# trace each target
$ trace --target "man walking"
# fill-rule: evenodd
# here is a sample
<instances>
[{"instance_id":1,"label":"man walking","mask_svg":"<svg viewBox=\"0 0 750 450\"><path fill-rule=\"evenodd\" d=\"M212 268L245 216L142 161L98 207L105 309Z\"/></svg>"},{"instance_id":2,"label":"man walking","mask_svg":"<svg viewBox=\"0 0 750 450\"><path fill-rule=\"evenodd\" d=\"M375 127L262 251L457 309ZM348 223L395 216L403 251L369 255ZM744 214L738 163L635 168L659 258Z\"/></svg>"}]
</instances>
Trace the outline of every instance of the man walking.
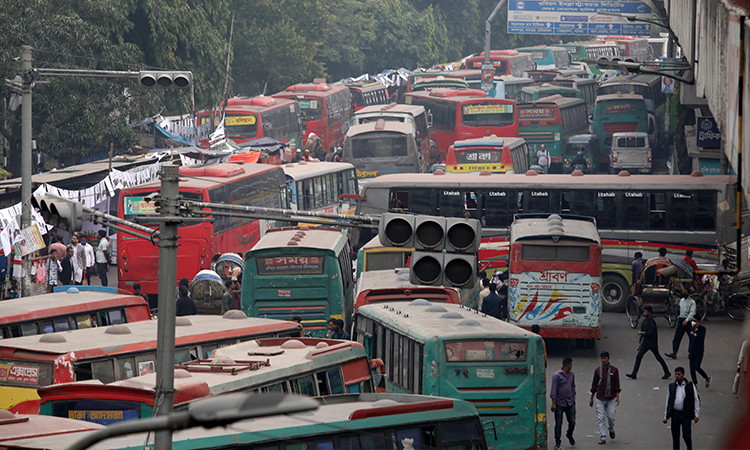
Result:
<instances>
[{"instance_id":1,"label":"man walking","mask_svg":"<svg viewBox=\"0 0 750 450\"><path fill-rule=\"evenodd\" d=\"M675 382L670 383L667 396L665 414L663 421L666 424L671 418L671 429L673 444L673 450L679 450L680 446L680 428L682 428L682 435L688 450L692 450L691 421L699 422L700 402L695 386L684 378L684 367L677 367L675 370Z\"/></svg>"},{"instance_id":2,"label":"man walking","mask_svg":"<svg viewBox=\"0 0 750 450\"><path fill-rule=\"evenodd\" d=\"M633 280L632 284L634 287L637 283L643 268L644 261L643 260L643 256L641 252L634 252L634 259L631 265L631 269L632 279Z\"/></svg>"},{"instance_id":3,"label":"man walking","mask_svg":"<svg viewBox=\"0 0 750 450\"><path fill-rule=\"evenodd\" d=\"M537 162L539 166L541 166L545 173L547 174L550 161L550 154L546 149L544 144L542 144L539 151L537 151Z\"/></svg>"},{"instance_id":4,"label":"man walking","mask_svg":"<svg viewBox=\"0 0 750 450\"><path fill-rule=\"evenodd\" d=\"M80 237L79 233L74 233L71 238L71 245L73 249L73 255L71 258L73 269L73 284L81 286L84 278L84 272L86 268L86 259L85 250L81 244L79 243Z\"/></svg>"},{"instance_id":5,"label":"man walking","mask_svg":"<svg viewBox=\"0 0 750 450\"><path fill-rule=\"evenodd\" d=\"M592 383L590 405L592 408L596 402L596 408L595 408L600 435L599 444L606 444L607 427L605 427L605 415L608 422L609 438L614 439L616 435L614 430L616 406L619 406L619 397L620 391L619 372L617 368L610 365L610 354L605 351L600 354L601 360L601 366L595 369Z\"/></svg>"},{"instance_id":6,"label":"man walking","mask_svg":"<svg viewBox=\"0 0 750 450\"><path fill-rule=\"evenodd\" d=\"M92 245L84 240L80 240L80 244L84 247L86 259L86 268L85 273L86 285L91 285L91 278L93 277L95 269L95 252Z\"/></svg>"},{"instance_id":7,"label":"man walking","mask_svg":"<svg viewBox=\"0 0 750 450\"><path fill-rule=\"evenodd\" d=\"M230 279L225 282L226 287L226 291L223 295L222 300L221 314L224 315L228 311L236 309L235 306L235 290L237 290L236 281Z\"/></svg>"},{"instance_id":8,"label":"man walking","mask_svg":"<svg viewBox=\"0 0 750 450\"><path fill-rule=\"evenodd\" d=\"M643 313L644 319L641 326L641 330L638 333L639 337L639 344L638 351L634 367L632 373L626 375L627 377L635 380L641 363L642 357L650 350L661 365L664 372L662 379L669 379L671 376L667 365L659 353L658 344L658 330L655 322L652 316L653 309L651 305L645 305Z\"/></svg>"},{"instance_id":9,"label":"man walking","mask_svg":"<svg viewBox=\"0 0 750 450\"><path fill-rule=\"evenodd\" d=\"M197 309L194 301L188 294L188 287L181 285L179 287L179 293L180 297L176 300L176 309L175 313L176 317L192 315L197 315Z\"/></svg>"},{"instance_id":10,"label":"man walking","mask_svg":"<svg viewBox=\"0 0 750 450\"><path fill-rule=\"evenodd\" d=\"M61 285L71 285L73 276L73 269L72 260L74 255L74 251L72 246L66 248L66 252L63 258L60 263L60 267L59 280Z\"/></svg>"},{"instance_id":11,"label":"man walking","mask_svg":"<svg viewBox=\"0 0 750 450\"><path fill-rule=\"evenodd\" d=\"M576 421L575 398L576 394L575 381L575 377L572 371L572 359L569 357L565 357L562 362L562 368L555 373L552 378L550 392L550 396L552 401L551 410L555 415L555 450L559 450L561 446L561 436L563 417L564 413L568 423L568 427L566 435L571 445L574 446L575 442L573 435Z\"/></svg>"},{"instance_id":12,"label":"man walking","mask_svg":"<svg viewBox=\"0 0 750 450\"><path fill-rule=\"evenodd\" d=\"M99 230L98 232L100 240L96 252L96 269L102 286L108 286L108 271L110 260L110 243L105 230Z\"/></svg>"},{"instance_id":13,"label":"man walking","mask_svg":"<svg viewBox=\"0 0 750 450\"><path fill-rule=\"evenodd\" d=\"M696 371L706 380L706 388L709 388L711 379L701 367L701 365L704 353L706 330L701 324L697 317L693 318L689 333L689 341L688 356L691 378L694 385L697 385L697 380Z\"/></svg>"},{"instance_id":14,"label":"man walking","mask_svg":"<svg viewBox=\"0 0 750 450\"><path fill-rule=\"evenodd\" d=\"M489 283L489 294L485 297L481 311L485 314L489 315L498 319L503 320L504 318L504 313L503 300L496 292L496 285L493 283Z\"/></svg>"},{"instance_id":15,"label":"man walking","mask_svg":"<svg viewBox=\"0 0 750 450\"><path fill-rule=\"evenodd\" d=\"M675 333L672 343L672 353L666 353L664 355L676 360L680 344L684 334L689 334L691 326L691 322L696 312L696 304L694 300L688 296L686 296L680 299L679 308L680 310L675 329Z\"/></svg>"}]
</instances>

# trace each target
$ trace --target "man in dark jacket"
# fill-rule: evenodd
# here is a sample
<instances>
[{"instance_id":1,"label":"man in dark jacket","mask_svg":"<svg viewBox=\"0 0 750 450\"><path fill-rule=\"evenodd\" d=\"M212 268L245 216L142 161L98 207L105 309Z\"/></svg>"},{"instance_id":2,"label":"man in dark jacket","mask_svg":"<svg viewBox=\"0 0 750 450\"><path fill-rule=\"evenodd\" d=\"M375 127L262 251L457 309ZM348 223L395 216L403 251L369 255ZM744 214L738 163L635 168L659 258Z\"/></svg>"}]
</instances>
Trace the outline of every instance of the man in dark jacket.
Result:
<instances>
[{"instance_id":1,"label":"man in dark jacket","mask_svg":"<svg viewBox=\"0 0 750 450\"><path fill-rule=\"evenodd\" d=\"M182 316L195 315L197 314L197 309L193 299L188 295L188 288L183 285L179 285L179 292L180 296L177 300L176 305L176 316L178 317Z\"/></svg>"},{"instance_id":2,"label":"man in dark jacket","mask_svg":"<svg viewBox=\"0 0 750 450\"><path fill-rule=\"evenodd\" d=\"M71 259L73 256L74 252L73 248L69 246L66 250L66 255L61 261L61 265L62 269L59 275L59 280L61 285L71 285L72 278L73 272L73 268Z\"/></svg>"},{"instance_id":3,"label":"man in dark jacket","mask_svg":"<svg viewBox=\"0 0 750 450\"><path fill-rule=\"evenodd\" d=\"M682 428L682 434L688 450L692 450L691 421L699 422L700 404L700 399L693 384L684 379L684 367L677 367L675 370L675 382L670 384L668 390L664 420L665 425L671 418L671 430L674 450L679 450L680 446L680 428Z\"/></svg>"},{"instance_id":4,"label":"man in dark jacket","mask_svg":"<svg viewBox=\"0 0 750 450\"><path fill-rule=\"evenodd\" d=\"M482 313L492 316L501 320L505 320L505 313L507 309L507 299L505 302L502 297L498 295L496 291L497 287L495 283L489 283L489 294L484 299L482 305Z\"/></svg>"},{"instance_id":5,"label":"man in dark jacket","mask_svg":"<svg viewBox=\"0 0 750 450\"><path fill-rule=\"evenodd\" d=\"M702 360L704 355L706 328L701 325L698 317L693 317L692 321L692 325L689 330L690 342L689 340L688 354L689 364L691 377L693 384L697 384L697 380L696 371L706 380L706 389L710 386L711 379L701 367Z\"/></svg>"},{"instance_id":6,"label":"man in dark jacket","mask_svg":"<svg viewBox=\"0 0 750 450\"><path fill-rule=\"evenodd\" d=\"M642 358L648 351L652 352L657 360L661 365L664 372L662 379L669 379L671 375L667 366L664 360L660 355L658 347L658 331L657 326L652 316L653 308L649 305L645 305L643 313L644 319L642 323L641 330L637 333L640 337L638 351L634 367L632 373L625 375L629 378L636 379Z\"/></svg>"},{"instance_id":7,"label":"man in dark jacket","mask_svg":"<svg viewBox=\"0 0 750 450\"><path fill-rule=\"evenodd\" d=\"M599 444L605 444L607 428L605 425L605 419L608 419L609 438L614 439L616 434L614 430L616 406L619 406L620 385L618 369L610 364L610 357L609 352L605 351L600 354L601 362L601 366L595 369L591 389L590 407L594 407L594 402L596 399L596 411L598 426L600 433L600 437Z\"/></svg>"}]
</instances>

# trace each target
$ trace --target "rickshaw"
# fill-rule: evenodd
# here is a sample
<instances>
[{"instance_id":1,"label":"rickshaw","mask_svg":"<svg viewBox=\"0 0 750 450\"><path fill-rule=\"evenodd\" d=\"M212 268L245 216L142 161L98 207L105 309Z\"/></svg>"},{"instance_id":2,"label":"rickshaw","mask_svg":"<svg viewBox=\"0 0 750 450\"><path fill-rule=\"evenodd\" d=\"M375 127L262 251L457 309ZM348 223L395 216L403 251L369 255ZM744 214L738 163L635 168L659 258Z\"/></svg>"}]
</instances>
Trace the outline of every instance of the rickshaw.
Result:
<instances>
[{"instance_id":1,"label":"rickshaw","mask_svg":"<svg viewBox=\"0 0 750 450\"><path fill-rule=\"evenodd\" d=\"M652 305L654 315L663 315L667 320L670 327L674 328L677 322L680 298L685 295L693 295L697 289L701 289L700 284L695 278L693 269L684 260L671 260L661 257L651 259L646 262L635 285L634 294L629 296L626 300L626 312L631 328L637 328L645 305Z\"/></svg>"}]
</instances>

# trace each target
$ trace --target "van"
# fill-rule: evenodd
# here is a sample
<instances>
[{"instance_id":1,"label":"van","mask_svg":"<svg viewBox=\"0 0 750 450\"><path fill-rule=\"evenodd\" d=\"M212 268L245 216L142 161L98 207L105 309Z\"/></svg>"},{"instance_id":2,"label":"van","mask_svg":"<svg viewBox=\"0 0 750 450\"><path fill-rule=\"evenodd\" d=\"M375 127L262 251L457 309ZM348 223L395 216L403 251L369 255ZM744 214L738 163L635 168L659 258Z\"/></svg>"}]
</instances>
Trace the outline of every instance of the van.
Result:
<instances>
[{"instance_id":1,"label":"van","mask_svg":"<svg viewBox=\"0 0 750 450\"><path fill-rule=\"evenodd\" d=\"M652 153L647 133L643 132L632 132L628 133L614 133L612 136L612 144L610 158L610 172L615 173L621 170L635 171L636 170L642 173L650 173L652 168Z\"/></svg>"}]
</instances>

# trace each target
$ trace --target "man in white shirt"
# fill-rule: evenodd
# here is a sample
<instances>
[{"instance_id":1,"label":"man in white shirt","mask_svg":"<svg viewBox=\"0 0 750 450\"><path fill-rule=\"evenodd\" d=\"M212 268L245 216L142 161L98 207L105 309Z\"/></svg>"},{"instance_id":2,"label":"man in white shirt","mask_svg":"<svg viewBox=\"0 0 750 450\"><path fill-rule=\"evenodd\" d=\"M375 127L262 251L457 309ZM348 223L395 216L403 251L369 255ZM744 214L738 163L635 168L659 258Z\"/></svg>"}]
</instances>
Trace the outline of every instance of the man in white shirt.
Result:
<instances>
[{"instance_id":1,"label":"man in white shirt","mask_svg":"<svg viewBox=\"0 0 750 450\"><path fill-rule=\"evenodd\" d=\"M550 162L550 158L551 158L549 153L546 149L544 144L542 144L540 149L537 153L537 161L538 165L542 167L545 173L548 173L548 169Z\"/></svg>"},{"instance_id":2,"label":"man in white shirt","mask_svg":"<svg viewBox=\"0 0 750 450\"><path fill-rule=\"evenodd\" d=\"M696 313L696 305L695 300L686 295L686 296L681 299L679 305L679 316L676 323L675 332L672 343L672 353L665 353L665 355L675 360L684 334L689 334L690 330L690 324L693 317Z\"/></svg>"},{"instance_id":3,"label":"man in white shirt","mask_svg":"<svg viewBox=\"0 0 750 450\"><path fill-rule=\"evenodd\" d=\"M106 234L107 234L105 230L99 230L98 232L100 240L96 252L96 267L102 286L108 286L108 279L107 274L110 261L110 244Z\"/></svg>"},{"instance_id":4,"label":"man in white shirt","mask_svg":"<svg viewBox=\"0 0 750 450\"><path fill-rule=\"evenodd\" d=\"M87 285L91 285L91 279L94 274L95 257L95 253L92 245L84 240L81 240L81 243L84 247L86 258L86 267L85 276Z\"/></svg>"},{"instance_id":5,"label":"man in white shirt","mask_svg":"<svg viewBox=\"0 0 750 450\"><path fill-rule=\"evenodd\" d=\"M74 285L81 285L84 277L84 271L86 267L86 256L84 247L79 242L80 238L80 234L76 232L71 236L71 242L74 252L72 259L73 269L73 279Z\"/></svg>"},{"instance_id":6,"label":"man in white shirt","mask_svg":"<svg viewBox=\"0 0 750 450\"><path fill-rule=\"evenodd\" d=\"M682 427L682 436L688 450L692 450L691 421L699 422L700 404L700 400L695 386L684 378L685 371L683 367L677 367L674 372L675 374L675 382L670 384L668 390L665 413L663 421L666 424L671 418L671 430L673 442L673 449L679 449L680 431Z\"/></svg>"},{"instance_id":7,"label":"man in white shirt","mask_svg":"<svg viewBox=\"0 0 750 450\"><path fill-rule=\"evenodd\" d=\"M478 294L478 306L477 310L482 312L482 307L484 299L488 296L490 292L489 288L490 280L486 278L481 279L482 288Z\"/></svg>"}]
</instances>

